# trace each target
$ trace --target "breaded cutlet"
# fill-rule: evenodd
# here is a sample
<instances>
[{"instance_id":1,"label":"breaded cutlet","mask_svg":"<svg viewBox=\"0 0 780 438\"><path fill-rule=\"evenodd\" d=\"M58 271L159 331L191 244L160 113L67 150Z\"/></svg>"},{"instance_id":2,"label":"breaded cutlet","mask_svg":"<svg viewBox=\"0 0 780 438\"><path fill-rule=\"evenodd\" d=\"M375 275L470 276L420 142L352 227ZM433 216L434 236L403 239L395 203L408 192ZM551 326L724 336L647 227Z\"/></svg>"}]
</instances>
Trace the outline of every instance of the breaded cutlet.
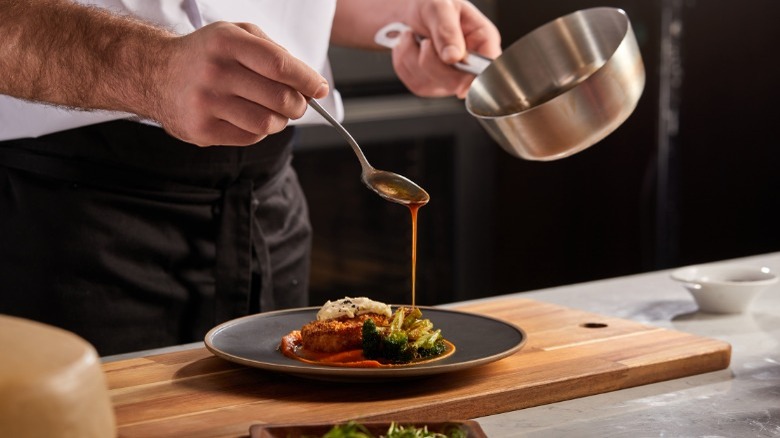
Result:
<instances>
[{"instance_id":1,"label":"breaded cutlet","mask_svg":"<svg viewBox=\"0 0 780 438\"><path fill-rule=\"evenodd\" d=\"M341 318L310 322L301 328L302 346L310 351L331 352L337 352L362 348L362 330L363 322L368 319L373 319L377 326L385 326L389 324L388 316L371 313L349 318L345 317Z\"/></svg>"}]
</instances>

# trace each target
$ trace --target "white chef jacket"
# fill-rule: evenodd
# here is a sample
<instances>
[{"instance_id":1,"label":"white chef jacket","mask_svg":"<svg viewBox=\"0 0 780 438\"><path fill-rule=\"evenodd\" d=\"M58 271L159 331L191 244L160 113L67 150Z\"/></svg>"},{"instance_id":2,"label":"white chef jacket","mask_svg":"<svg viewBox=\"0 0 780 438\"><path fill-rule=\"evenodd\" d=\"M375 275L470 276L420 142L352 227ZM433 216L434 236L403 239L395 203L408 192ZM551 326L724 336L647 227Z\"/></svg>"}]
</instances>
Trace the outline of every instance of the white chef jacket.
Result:
<instances>
[{"instance_id":1,"label":"white chef jacket","mask_svg":"<svg viewBox=\"0 0 780 438\"><path fill-rule=\"evenodd\" d=\"M103 7L121 14L130 14L173 30L180 34L187 34L205 25L218 21L247 22L256 24L272 39L324 76L332 85L332 78L327 53L336 0L76 0L80 3ZM118 119L139 119L135 115L121 112L72 110L44 104L30 102L0 94L0 141L29 137L36 137L55 132ZM332 88L329 97L320 101L335 117L343 118L343 109L339 93ZM291 121L291 124L308 123L324 123L324 119L309 108L302 119Z\"/></svg>"}]
</instances>

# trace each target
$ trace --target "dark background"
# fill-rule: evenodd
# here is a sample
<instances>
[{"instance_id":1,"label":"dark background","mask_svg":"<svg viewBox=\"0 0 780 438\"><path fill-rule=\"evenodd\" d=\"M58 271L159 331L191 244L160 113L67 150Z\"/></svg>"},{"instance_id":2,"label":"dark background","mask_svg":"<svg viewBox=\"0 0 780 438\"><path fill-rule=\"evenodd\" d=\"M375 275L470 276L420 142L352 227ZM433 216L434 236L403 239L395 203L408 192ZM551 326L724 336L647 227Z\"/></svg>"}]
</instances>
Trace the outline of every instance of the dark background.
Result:
<instances>
[{"instance_id":1,"label":"dark background","mask_svg":"<svg viewBox=\"0 0 780 438\"><path fill-rule=\"evenodd\" d=\"M609 6L624 8L632 22L646 67L647 83L635 113L608 138L580 154L555 162L530 162L511 157L491 141L457 101L440 99L435 102L409 96L389 72L387 54L332 53L336 83L347 104L346 124L375 166L400 173L418 182L432 194L431 204L420 210L418 303L431 304L540 288L780 250L780 142L775 132L780 94L774 82L780 75L780 64L776 60L780 43L780 5L770 0L724 1L577 1L507 0L475 2L498 23L505 46L555 17L588 7ZM328 127L302 128L295 164L309 200L315 234L311 304L346 295L365 295L391 302L407 302L410 288L409 212L403 207L383 201L359 184L359 165L349 149Z\"/></svg>"}]
</instances>

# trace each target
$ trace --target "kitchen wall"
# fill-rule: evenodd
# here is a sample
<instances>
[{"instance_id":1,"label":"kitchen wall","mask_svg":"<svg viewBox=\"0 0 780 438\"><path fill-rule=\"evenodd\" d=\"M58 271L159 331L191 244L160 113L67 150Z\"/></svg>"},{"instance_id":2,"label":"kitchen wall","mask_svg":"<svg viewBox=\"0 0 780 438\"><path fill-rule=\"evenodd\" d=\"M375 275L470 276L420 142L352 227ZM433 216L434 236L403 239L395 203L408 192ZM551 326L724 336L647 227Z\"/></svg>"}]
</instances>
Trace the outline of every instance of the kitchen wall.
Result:
<instances>
[{"instance_id":1,"label":"kitchen wall","mask_svg":"<svg viewBox=\"0 0 780 438\"><path fill-rule=\"evenodd\" d=\"M764 252L780 250L780 142L772 130L779 93L771 80L780 76L780 68L773 58L780 39L780 28L772 22L780 10L771 0L750 0L737 4L723 0L693 1L664 0L599 2L587 0L498 0L478 3L496 20L506 45L547 21L576 10L596 6L615 6L626 10L635 29L647 70L647 85L635 112L617 131L589 150L557 162L537 163L512 158L491 141L457 101L413 98L391 76L387 54L360 55L341 51L333 53L337 83L347 99L347 124L374 164L409 176L431 191L432 203L420 211L419 291L422 305L571 283ZM328 127L304 128L295 161L309 198L315 233L311 302L351 294L366 294L394 302L407 301L410 285L408 211L382 201L358 183L359 167L350 150Z\"/></svg>"},{"instance_id":2,"label":"kitchen wall","mask_svg":"<svg viewBox=\"0 0 780 438\"><path fill-rule=\"evenodd\" d=\"M716 0L686 3L680 10L680 20L683 24L680 63L683 76L679 88L679 130L673 144L677 157L676 175L679 180L677 205L678 231L677 261L689 263L778 250L780 245L780 137L777 133L779 112L780 90L775 84L780 76L780 64L776 59L780 51L780 26L776 23L780 12L780 3L769 0L752 0L741 2Z\"/></svg>"}]
</instances>

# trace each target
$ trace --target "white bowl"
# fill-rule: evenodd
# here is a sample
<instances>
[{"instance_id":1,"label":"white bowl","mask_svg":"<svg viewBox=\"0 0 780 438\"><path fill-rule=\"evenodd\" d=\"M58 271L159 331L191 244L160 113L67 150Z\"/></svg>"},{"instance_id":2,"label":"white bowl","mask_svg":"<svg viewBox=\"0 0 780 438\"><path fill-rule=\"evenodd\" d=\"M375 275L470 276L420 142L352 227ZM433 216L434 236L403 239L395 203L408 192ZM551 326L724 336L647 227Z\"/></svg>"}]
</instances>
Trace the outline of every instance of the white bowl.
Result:
<instances>
[{"instance_id":1,"label":"white bowl","mask_svg":"<svg viewBox=\"0 0 780 438\"><path fill-rule=\"evenodd\" d=\"M701 265L680 268L672 272L671 277L682 284L693 296L701 312L712 313L741 313L745 311L753 300L765 289L778 282L778 277L765 267L759 267L724 265Z\"/></svg>"}]
</instances>

